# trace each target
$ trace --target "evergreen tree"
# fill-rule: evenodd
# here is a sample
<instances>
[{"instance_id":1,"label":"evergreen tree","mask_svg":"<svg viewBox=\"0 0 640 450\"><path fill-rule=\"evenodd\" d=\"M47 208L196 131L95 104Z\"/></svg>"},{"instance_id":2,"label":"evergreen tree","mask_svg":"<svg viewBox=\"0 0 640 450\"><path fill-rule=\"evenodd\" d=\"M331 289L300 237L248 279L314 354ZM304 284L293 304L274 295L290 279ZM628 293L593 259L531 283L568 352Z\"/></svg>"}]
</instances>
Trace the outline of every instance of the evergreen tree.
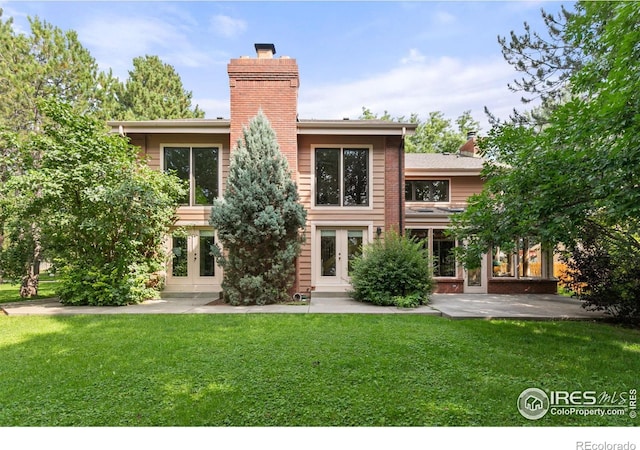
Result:
<instances>
[{"instance_id":1,"label":"evergreen tree","mask_svg":"<svg viewBox=\"0 0 640 450\"><path fill-rule=\"evenodd\" d=\"M306 213L299 201L297 187L291 177L287 161L280 152L275 134L266 117L260 112L243 131L243 135L232 155L224 198L216 201L212 210L210 222L216 229L224 251L217 247L215 251L218 262L224 270L223 290L225 300L232 304L265 304L286 301L295 271L295 260L299 253L303 239L301 232L305 225Z\"/></svg>"},{"instance_id":2,"label":"evergreen tree","mask_svg":"<svg viewBox=\"0 0 640 450\"><path fill-rule=\"evenodd\" d=\"M134 69L129 72L129 78L125 84L122 105L124 112L122 117L126 120L141 120L191 118L204 118L204 113L197 105L193 109L191 103L192 93L185 90L180 77L171 65L163 63L158 56L148 56L134 58L133 63Z\"/></svg>"}]
</instances>

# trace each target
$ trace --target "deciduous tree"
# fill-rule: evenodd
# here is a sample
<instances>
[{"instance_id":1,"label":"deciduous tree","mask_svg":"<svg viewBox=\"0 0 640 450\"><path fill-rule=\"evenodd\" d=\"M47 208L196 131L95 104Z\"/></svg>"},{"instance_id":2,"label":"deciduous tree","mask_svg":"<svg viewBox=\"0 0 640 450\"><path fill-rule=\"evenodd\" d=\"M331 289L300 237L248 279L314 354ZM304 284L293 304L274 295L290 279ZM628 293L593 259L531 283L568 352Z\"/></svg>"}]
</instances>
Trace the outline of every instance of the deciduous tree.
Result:
<instances>
[{"instance_id":1,"label":"deciduous tree","mask_svg":"<svg viewBox=\"0 0 640 450\"><path fill-rule=\"evenodd\" d=\"M562 243L569 249L578 252L587 247L599 246L612 255L627 254L633 257L611 259L612 264L627 264L640 261L640 149L637 142L640 112L640 31L637 26L640 20L640 4L633 2L579 2L560 35L567 48L581 49L584 55L566 79L565 88L571 95L548 114L548 124L541 128L518 122L502 123L492 129L488 137L481 143L487 156L497 163L487 167L484 174L488 179L483 193L472 198L467 211L454 220L456 236L467 240L471 254L485 251L494 244L507 245L519 237L532 236L540 242L551 244ZM626 316L638 320L640 316L640 300L629 290L617 296L617 303L624 302L624 307L612 306L615 302L602 303L613 315L623 310ZM582 292L597 292L602 296L602 291L591 285ZM589 296L589 301L598 308L596 296Z\"/></svg>"},{"instance_id":2,"label":"deciduous tree","mask_svg":"<svg viewBox=\"0 0 640 450\"><path fill-rule=\"evenodd\" d=\"M20 176L13 176L0 188L3 200L0 215L5 221L11 238L3 251L4 255L11 256L20 253L23 240L18 238L28 236L29 230L23 224L38 223L38 236L42 246L61 271L62 287L58 293L63 303L76 304L109 305L134 303L154 294L155 282L150 275L164 263L163 239L172 224L177 203L184 190L178 178L151 169L145 162L138 159L138 151L122 137L108 133L103 123L91 117L75 114L69 106L49 101L38 107L51 119L40 133L32 133L16 146L42 155L38 165L29 167ZM3 262L12 262L11 258L3 258ZM12 258L18 265L21 258Z\"/></svg>"}]
</instances>

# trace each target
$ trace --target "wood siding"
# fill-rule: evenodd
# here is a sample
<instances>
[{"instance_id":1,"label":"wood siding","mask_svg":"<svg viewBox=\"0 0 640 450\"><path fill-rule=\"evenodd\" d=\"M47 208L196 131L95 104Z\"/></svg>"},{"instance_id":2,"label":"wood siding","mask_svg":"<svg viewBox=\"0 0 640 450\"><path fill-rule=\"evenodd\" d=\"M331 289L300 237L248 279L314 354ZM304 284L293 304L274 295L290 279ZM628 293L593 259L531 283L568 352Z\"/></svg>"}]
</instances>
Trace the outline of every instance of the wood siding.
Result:
<instances>
[{"instance_id":1,"label":"wood siding","mask_svg":"<svg viewBox=\"0 0 640 450\"><path fill-rule=\"evenodd\" d=\"M379 226L383 231L385 227L385 138L376 136L300 135L298 139L298 173L297 182L300 195L300 200L307 212L307 225L305 231L306 240L299 258L299 288L301 292L309 292L314 288L312 277L312 241L311 230L312 224L317 223L338 227L356 223L371 223L374 230ZM313 148L317 146L337 147L352 146L359 146L372 148L372 164L371 173L372 179L371 206L346 208L332 207L315 207L313 196L314 189L312 183L314 179L312 163Z\"/></svg>"}]
</instances>

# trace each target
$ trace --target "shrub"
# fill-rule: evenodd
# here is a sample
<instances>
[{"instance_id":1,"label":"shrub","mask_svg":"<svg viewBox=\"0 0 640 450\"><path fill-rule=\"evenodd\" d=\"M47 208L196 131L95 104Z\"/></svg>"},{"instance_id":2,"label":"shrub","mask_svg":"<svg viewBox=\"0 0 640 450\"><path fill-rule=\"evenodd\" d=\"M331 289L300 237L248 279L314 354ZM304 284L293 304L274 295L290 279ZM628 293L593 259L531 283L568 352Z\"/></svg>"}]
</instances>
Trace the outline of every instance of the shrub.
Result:
<instances>
[{"instance_id":1,"label":"shrub","mask_svg":"<svg viewBox=\"0 0 640 450\"><path fill-rule=\"evenodd\" d=\"M100 306L121 306L138 303L144 300L156 297L159 293L157 289L149 287L150 281L149 271L142 268L134 267L124 273L107 266L98 268L85 266L81 267L66 266L61 269L59 286L56 293L63 304L77 306L81 305Z\"/></svg>"},{"instance_id":2,"label":"shrub","mask_svg":"<svg viewBox=\"0 0 640 450\"><path fill-rule=\"evenodd\" d=\"M640 252L633 245L622 245L618 242L595 236L588 236L582 243L570 252L565 258L567 269L561 276L562 283L573 292L575 297L584 301L585 309L605 311L618 320L626 322L640 323ZM635 236L628 239L635 240Z\"/></svg>"},{"instance_id":3,"label":"shrub","mask_svg":"<svg viewBox=\"0 0 640 450\"><path fill-rule=\"evenodd\" d=\"M406 307L411 307L426 304L433 287L432 273L427 252L420 243L402 236L394 231L386 232L384 239L377 239L372 243L363 248L363 253L353 261L351 280L353 290L351 294L356 300L384 306L395 305Z\"/></svg>"}]
</instances>

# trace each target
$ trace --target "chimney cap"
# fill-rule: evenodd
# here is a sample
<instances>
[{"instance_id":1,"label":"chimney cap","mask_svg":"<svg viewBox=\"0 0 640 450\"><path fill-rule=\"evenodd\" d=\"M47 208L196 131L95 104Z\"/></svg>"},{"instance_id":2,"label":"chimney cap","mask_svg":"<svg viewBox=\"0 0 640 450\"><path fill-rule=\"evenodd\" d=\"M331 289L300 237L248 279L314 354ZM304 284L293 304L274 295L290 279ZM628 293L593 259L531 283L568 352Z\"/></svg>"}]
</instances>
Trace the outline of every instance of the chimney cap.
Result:
<instances>
[{"instance_id":1,"label":"chimney cap","mask_svg":"<svg viewBox=\"0 0 640 450\"><path fill-rule=\"evenodd\" d=\"M276 52L275 45L271 43L255 43L254 46L258 57L272 57Z\"/></svg>"}]
</instances>

